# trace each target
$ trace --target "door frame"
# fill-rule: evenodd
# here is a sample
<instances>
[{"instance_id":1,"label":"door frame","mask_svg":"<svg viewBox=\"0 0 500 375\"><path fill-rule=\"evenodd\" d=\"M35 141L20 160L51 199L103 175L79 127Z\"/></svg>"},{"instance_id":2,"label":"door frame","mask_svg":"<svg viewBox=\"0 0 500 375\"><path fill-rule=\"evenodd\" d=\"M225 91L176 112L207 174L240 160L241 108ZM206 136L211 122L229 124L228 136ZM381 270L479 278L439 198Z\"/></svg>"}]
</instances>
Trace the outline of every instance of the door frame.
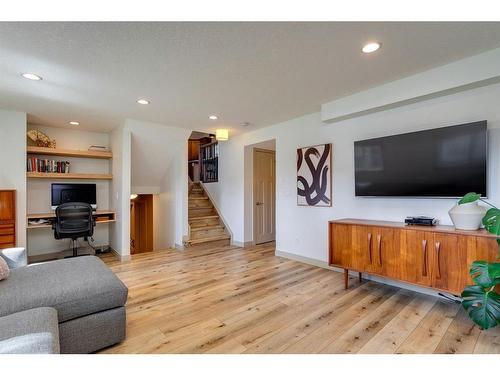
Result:
<instances>
[{"instance_id":1,"label":"door frame","mask_svg":"<svg viewBox=\"0 0 500 375\"><path fill-rule=\"evenodd\" d=\"M274 179L274 193L273 197L274 203L274 212L275 218L273 223L274 227L275 238L271 242L276 239L276 151L274 150L265 149L254 147L252 150L252 204L252 214L253 218L252 222L253 230L253 243L257 245L256 224L257 217L256 210L256 181L256 154L259 152L273 154L275 158ZM266 243L267 242L261 242Z\"/></svg>"}]
</instances>

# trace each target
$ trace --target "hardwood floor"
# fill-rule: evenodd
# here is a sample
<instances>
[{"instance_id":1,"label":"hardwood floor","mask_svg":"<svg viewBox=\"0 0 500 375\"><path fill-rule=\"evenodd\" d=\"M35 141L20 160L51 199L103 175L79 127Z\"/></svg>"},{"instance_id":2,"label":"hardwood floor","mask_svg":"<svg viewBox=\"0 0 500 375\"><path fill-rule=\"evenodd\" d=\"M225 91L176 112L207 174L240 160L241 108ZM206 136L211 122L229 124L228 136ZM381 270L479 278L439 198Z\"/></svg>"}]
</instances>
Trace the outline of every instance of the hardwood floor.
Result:
<instances>
[{"instance_id":1,"label":"hardwood floor","mask_svg":"<svg viewBox=\"0 0 500 375\"><path fill-rule=\"evenodd\" d=\"M483 332L473 325L459 305L441 299L373 282L359 283L354 277L348 290L344 290L343 274L274 256L274 243L243 249L229 246L213 247L193 247L183 251L171 250L134 255L130 261L120 262L110 255L102 258L129 288L129 298L127 304L127 340L101 352L106 353L500 353L500 327Z\"/></svg>"}]
</instances>

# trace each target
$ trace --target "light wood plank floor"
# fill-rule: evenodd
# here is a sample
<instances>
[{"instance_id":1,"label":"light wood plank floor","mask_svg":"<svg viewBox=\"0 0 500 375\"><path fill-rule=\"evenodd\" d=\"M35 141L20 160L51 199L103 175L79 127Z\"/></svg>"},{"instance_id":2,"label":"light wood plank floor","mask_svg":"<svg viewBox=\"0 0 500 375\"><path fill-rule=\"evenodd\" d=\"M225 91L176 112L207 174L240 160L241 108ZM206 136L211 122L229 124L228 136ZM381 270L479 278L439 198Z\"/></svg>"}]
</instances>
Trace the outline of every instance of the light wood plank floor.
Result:
<instances>
[{"instance_id":1,"label":"light wood plank floor","mask_svg":"<svg viewBox=\"0 0 500 375\"><path fill-rule=\"evenodd\" d=\"M274 243L244 249L232 247L195 247L182 251L171 250L135 255L130 261L120 262L110 255L102 258L129 288L129 298L127 304L127 340L101 352L106 353L500 353L500 328L482 332L470 322L459 305L429 296L373 282L360 283L352 279L350 289L343 290L343 274L274 256Z\"/></svg>"}]
</instances>

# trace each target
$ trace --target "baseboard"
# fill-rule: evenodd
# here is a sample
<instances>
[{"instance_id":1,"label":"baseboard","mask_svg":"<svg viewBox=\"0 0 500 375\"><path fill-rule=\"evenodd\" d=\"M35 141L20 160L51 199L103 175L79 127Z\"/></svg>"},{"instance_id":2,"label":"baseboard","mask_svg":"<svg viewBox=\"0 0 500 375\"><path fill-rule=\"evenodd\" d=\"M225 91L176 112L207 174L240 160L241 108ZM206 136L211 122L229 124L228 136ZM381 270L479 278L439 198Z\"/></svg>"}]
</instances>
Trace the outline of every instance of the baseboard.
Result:
<instances>
[{"instance_id":1,"label":"baseboard","mask_svg":"<svg viewBox=\"0 0 500 375\"><path fill-rule=\"evenodd\" d=\"M363 274L363 279L369 280L388 285L413 291L420 293L437 297L443 298L437 291L424 287L420 287L402 282L384 278L367 274ZM327 262L282 251L275 250L275 255L281 257L297 261L303 263L335 271L336 272L345 272L342 268L335 267L331 267ZM349 274L356 277L358 276L358 272L350 271Z\"/></svg>"},{"instance_id":2,"label":"baseboard","mask_svg":"<svg viewBox=\"0 0 500 375\"><path fill-rule=\"evenodd\" d=\"M110 246L109 247L114 256L118 258L119 261L126 261L131 260L131 255L122 255L118 253L115 249Z\"/></svg>"},{"instance_id":3,"label":"baseboard","mask_svg":"<svg viewBox=\"0 0 500 375\"><path fill-rule=\"evenodd\" d=\"M231 243L232 246L242 247L242 248L254 246L254 242L253 241L249 241L245 242L237 241L232 240Z\"/></svg>"}]
</instances>

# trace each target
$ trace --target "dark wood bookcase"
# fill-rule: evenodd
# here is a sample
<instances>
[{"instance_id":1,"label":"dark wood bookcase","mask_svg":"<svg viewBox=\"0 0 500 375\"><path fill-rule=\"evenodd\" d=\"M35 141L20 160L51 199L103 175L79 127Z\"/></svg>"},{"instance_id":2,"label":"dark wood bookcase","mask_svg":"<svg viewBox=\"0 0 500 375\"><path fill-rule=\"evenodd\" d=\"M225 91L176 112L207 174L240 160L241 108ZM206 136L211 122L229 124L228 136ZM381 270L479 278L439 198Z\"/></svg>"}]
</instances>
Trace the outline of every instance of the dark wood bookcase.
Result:
<instances>
[{"instance_id":1,"label":"dark wood bookcase","mask_svg":"<svg viewBox=\"0 0 500 375\"><path fill-rule=\"evenodd\" d=\"M219 149L218 142L212 142L204 145L200 145L201 174L201 181L205 183L218 182L218 163Z\"/></svg>"}]
</instances>

